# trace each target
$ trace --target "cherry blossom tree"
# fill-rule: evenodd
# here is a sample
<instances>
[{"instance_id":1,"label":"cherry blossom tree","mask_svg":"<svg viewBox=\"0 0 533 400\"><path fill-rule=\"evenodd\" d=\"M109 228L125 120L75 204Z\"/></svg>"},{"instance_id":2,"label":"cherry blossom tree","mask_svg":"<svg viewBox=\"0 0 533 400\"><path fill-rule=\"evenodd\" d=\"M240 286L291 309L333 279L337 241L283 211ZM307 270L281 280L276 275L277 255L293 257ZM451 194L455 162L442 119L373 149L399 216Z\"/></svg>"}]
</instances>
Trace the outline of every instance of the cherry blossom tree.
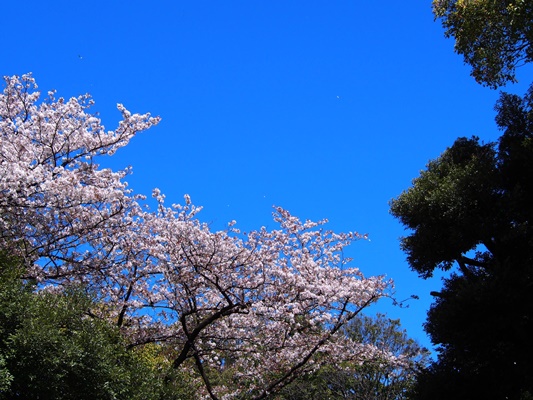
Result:
<instances>
[{"instance_id":1,"label":"cherry blossom tree","mask_svg":"<svg viewBox=\"0 0 533 400\"><path fill-rule=\"evenodd\" d=\"M164 195L154 189L157 211L149 211L143 196L135 195L124 180L128 172L99 168L97 157L111 155L138 133L157 124L160 118L131 113L118 104L123 119L114 131L106 131L99 118L87 111L93 103L88 95L66 100L50 92L42 102L32 75L5 77L5 88L0 100L0 246L11 251L26 263L26 278L36 279L46 290L58 290L69 285L82 285L97 294L101 307L91 311L92 317L113 320L134 347L150 343L163 343L173 349L172 365L175 369L192 367L204 390L199 396L215 399L242 396L264 398L294 380L328 362L363 361L383 353L372 346L354 342L341 333L341 328L367 306L390 293L392 283L381 277L366 277L343 256L343 248L363 236L356 233L335 233L324 228L325 222L301 221L282 208L274 208L274 219L280 226L275 230L262 229L246 233L237 229L233 220L224 231L213 231L196 217L201 208L193 206L187 195L183 205L166 206ZM402 357L385 355L392 363L402 363ZM237 386L219 378L230 373Z\"/></svg>"}]
</instances>

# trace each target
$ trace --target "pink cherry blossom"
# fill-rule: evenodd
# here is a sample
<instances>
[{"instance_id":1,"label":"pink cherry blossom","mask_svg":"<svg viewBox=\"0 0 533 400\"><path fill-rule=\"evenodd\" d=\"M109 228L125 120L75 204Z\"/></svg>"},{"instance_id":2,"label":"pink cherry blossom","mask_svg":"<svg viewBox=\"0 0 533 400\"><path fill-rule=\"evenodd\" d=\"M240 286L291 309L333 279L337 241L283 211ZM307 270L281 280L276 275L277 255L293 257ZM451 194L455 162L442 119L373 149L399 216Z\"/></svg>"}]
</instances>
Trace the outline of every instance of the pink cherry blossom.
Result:
<instances>
[{"instance_id":1,"label":"pink cherry blossom","mask_svg":"<svg viewBox=\"0 0 533 400\"><path fill-rule=\"evenodd\" d=\"M263 228L243 234L232 220L225 231L213 231L196 217L201 208L194 206L187 194L182 205L165 206L165 195L155 188L153 196L159 206L151 212L144 203L144 197L133 193L124 180L129 171L113 171L99 167L96 158L114 154L137 134L157 124L160 118L148 115L132 114L121 105L117 106L123 118L115 130L107 131L98 118L88 112L93 102L88 95L66 100L50 92L42 102L32 75L5 77L5 88L0 97L0 245L16 253L27 265L26 275L56 289L70 284L83 284L96 293L103 306L92 312L118 325L134 346L152 342L167 342L176 348L174 368L189 368L191 359L204 388L203 396L209 398L228 398L246 393L261 398L326 362L360 361L377 356L378 349L348 340L341 332L343 326L365 308L390 292L392 283L380 277L366 277L343 256L343 248L363 237L355 233L336 233L325 229L326 222L302 221L281 208L274 208L273 218L280 228L273 230ZM239 390L210 382L213 371L223 371L229 368L240 383ZM402 362L390 355L390 362Z\"/></svg>"}]
</instances>

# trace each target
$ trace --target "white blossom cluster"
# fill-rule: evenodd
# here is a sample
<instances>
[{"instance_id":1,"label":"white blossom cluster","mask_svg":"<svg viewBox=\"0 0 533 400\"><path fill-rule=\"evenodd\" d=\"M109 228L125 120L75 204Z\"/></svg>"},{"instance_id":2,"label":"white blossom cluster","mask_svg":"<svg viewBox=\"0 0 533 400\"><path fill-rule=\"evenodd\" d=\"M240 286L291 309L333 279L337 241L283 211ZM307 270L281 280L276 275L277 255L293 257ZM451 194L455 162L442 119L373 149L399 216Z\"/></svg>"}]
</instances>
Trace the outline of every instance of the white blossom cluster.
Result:
<instances>
[{"instance_id":1,"label":"white blossom cluster","mask_svg":"<svg viewBox=\"0 0 533 400\"><path fill-rule=\"evenodd\" d=\"M347 267L348 260L342 257L343 248L362 237L355 233L336 233L323 229L325 222L303 222L282 208L274 209L274 220L280 225L278 230L261 229L247 233L240 232L232 220L227 230L214 232L196 218L199 210L186 195L184 205L165 206L164 195L155 189L153 195L159 205L154 213L142 205L143 197L133 194L124 181L127 171L116 172L100 168L95 161L98 156L111 155L138 133L158 123L160 118L131 113L119 104L123 119L115 131L106 131L98 118L87 112L92 103L88 95L66 100L50 92L42 102L32 75L5 77L6 86L0 97L0 244L20 257L27 264L27 276L56 288L80 283L97 294L102 306L92 312L119 325L133 345L164 341L175 348L174 368L195 365L207 398L227 398L248 392L259 398L327 362L358 361L375 356L376 348L350 341L341 334L341 328L363 309L388 293L392 284L381 277L365 278L359 270ZM230 370L239 383L239 390L210 382L209 373Z\"/></svg>"}]
</instances>

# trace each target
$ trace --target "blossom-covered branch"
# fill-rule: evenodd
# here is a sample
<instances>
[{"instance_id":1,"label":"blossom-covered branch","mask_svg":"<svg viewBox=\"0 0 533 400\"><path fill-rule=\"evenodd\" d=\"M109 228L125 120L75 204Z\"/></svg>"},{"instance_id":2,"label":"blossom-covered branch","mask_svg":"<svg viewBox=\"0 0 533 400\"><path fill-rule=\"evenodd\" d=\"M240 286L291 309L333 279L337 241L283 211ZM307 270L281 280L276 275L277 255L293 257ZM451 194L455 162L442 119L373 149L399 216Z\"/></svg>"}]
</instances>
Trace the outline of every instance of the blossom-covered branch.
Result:
<instances>
[{"instance_id":1,"label":"blossom-covered branch","mask_svg":"<svg viewBox=\"0 0 533 400\"><path fill-rule=\"evenodd\" d=\"M360 360L374 357L376 350L371 346L353 342L340 333L340 329L366 307L388 293L392 284L381 277L367 278L343 256L343 248L362 237L355 233L335 233L324 228L325 222L301 221L282 208L274 208L274 219L280 228L275 230L261 229L247 233L240 232L233 221L224 231L213 231L196 217L201 208L192 205L188 195L183 205L166 206L164 195L155 189L153 195L158 204L156 212L142 204L144 197L132 193L124 180L127 171L116 172L100 168L95 161L98 156L110 155L127 144L134 135L157 124L160 118L131 113L119 104L123 119L115 131L106 131L98 118L87 112L93 102L88 95L70 99L56 98L53 92L42 102L32 75L5 78L6 86L0 100L0 246L9 248L27 263L26 275L56 290L70 284L83 284L97 295L103 306L91 314L112 320L128 338L132 347L154 342L169 342L175 350L173 368L187 368L196 364L199 379L204 381L205 397L220 398L246 393L250 397L262 398L327 361ZM229 371L239 383L238 390L215 377Z\"/></svg>"}]
</instances>

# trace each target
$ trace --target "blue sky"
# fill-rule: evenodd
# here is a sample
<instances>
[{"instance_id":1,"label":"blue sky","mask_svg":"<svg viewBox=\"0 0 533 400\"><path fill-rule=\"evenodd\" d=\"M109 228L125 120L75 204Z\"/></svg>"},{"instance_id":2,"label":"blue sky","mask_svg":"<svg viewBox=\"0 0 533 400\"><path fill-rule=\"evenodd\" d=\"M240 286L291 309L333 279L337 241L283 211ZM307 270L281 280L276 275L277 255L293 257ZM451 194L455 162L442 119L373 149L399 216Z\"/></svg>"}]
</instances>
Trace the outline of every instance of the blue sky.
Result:
<instances>
[{"instance_id":1,"label":"blue sky","mask_svg":"<svg viewBox=\"0 0 533 400\"><path fill-rule=\"evenodd\" d=\"M243 230L271 226L271 205L280 205L303 219L330 219L330 229L368 233L371 241L354 243L348 253L366 275L385 274L395 281L398 300L417 294L421 300L409 302L410 308L401 309L384 300L376 309L401 320L410 335L426 346L431 346L422 328L431 300L430 291L441 287L440 279L425 281L409 270L398 242L404 228L388 214L388 202L407 188L429 160L436 157L459 136L477 135L487 141L497 139L493 107L499 93L477 85L438 23L433 21L430 0L412 2L343 0L321 1L199 0L121 1L113 0L85 2L26 0L24 6L12 1L2 5L0 75L33 73L42 91L57 89L59 96L72 97L89 91L107 128L114 129L120 116L115 103L122 103L133 112L150 112L163 118L159 126L135 138L126 148L101 163L118 169L133 165L133 174L126 179L137 193L149 194L154 186L162 189L170 203L181 202L187 192L195 204L205 206L199 218L220 229L233 218ZM522 94L526 86L519 84L506 90Z\"/></svg>"}]
</instances>

